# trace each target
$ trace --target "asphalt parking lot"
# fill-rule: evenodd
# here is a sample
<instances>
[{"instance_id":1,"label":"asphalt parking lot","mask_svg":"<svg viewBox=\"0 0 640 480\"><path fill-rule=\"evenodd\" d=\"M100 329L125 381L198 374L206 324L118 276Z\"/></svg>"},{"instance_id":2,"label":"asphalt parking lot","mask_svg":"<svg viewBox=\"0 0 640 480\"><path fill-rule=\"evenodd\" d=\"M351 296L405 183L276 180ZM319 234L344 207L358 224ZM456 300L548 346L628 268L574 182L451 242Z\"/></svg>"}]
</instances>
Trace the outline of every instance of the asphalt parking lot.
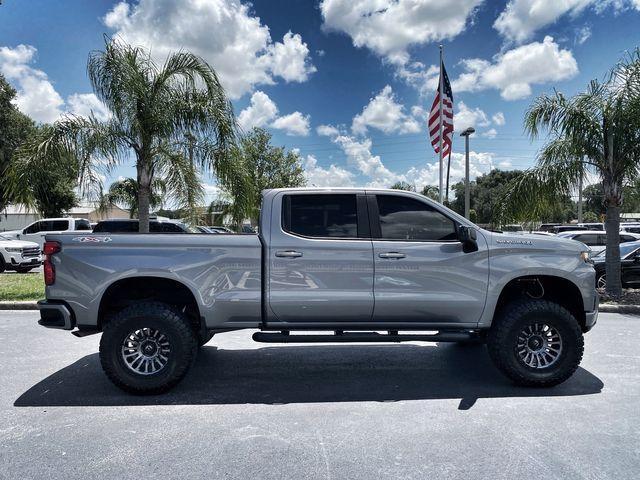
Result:
<instances>
[{"instance_id":1,"label":"asphalt parking lot","mask_svg":"<svg viewBox=\"0 0 640 480\"><path fill-rule=\"evenodd\" d=\"M249 331L221 334L201 351L194 369L184 382L164 396L134 398L112 387L101 371L97 355L98 335L79 339L66 332L46 330L36 325L37 312L1 311L0 320L0 479L172 478L365 479L391 478L414 479L436 478L493 479L535 478L556 479L633 479L640 470L640 317L602 314L597 326L586 338L586 356L579 371L565 384L546 390L515 388L493 368L483 346L464 347L448 344L274 346L252 343Z\"/></svg>"}]
</instances>

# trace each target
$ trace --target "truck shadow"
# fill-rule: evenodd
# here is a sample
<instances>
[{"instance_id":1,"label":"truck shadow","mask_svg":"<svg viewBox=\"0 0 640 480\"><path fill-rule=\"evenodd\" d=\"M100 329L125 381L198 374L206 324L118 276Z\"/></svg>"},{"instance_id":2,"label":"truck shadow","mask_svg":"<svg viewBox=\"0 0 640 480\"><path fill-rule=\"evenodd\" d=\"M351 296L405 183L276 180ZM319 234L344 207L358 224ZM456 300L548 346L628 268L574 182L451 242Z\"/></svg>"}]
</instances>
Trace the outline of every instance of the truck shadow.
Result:
<instances>
[{"instance_id":1,"label":"truck shadow","mask_svg":"<svg viewBox=\"0 0 640 480\"><path fill-rule=\"evenodd\" d=\"M388 402L408 400L443 399L460 399L459 409L469 409L479 398L575 396L601 393L603 381L581 367L566 383L547 389L522 388L514 386L493 367L484 347L447 344L425 345L365 345L283 346L241 350L228 350L206 347L201 350L192 371L179 385L166 394L146 397L126 394L111 384L101 370L98 354L88 355L42 380L20 396L13 405L20 407L75 406L191 405L240 404L270 404L371 401Z\"/></svg>"}]
</instances>

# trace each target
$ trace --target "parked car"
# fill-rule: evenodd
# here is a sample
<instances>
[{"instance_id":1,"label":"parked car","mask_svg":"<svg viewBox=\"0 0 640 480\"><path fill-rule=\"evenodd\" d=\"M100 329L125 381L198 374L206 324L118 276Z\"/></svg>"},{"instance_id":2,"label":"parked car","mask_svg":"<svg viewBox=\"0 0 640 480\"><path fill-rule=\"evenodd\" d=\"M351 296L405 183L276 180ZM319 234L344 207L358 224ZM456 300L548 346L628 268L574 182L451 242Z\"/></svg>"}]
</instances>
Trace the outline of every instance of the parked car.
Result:
<instances>
[{"instance_id":1,"label":"parked car","mask_svg":"<svg viewBox=\"0 0 640 480\"><path fill-rule=\"evenodd\" d=\"M11 239L0 233L0 274L9 269L21 273L26 273L42 264L42 257L40 248L38 243Z\"/></svg>"},{"instance_id":2,"label":"parked car","mask_svg":"<svg viewBox=\"0 0 640 480\"><path fill-rule=\"evenodd\" d=\"M628 223L624 222L626 223L621 223L620 227L620 231L623 232L636 233L640 233L640 224L638 223Z\"/></svg>"},{"instance_id":3,"label":"parked car","mask_svg":"<svg viewBox=\"0 0 640 480\"><path fill-rule=\"evenodd\" d=\"M111 219L101 221L93 228L93 233L138 233L139 229L139 220L135 219ZM150 220L149 225L149 229L150 233L199 233L198 231L181 222L166 220Z\"/></svg>"},{"instance_id":4,"label":"parked car","mask_svg":"<svg viewBox=\"0 0 640 480\"><path fill-rule=\"evenodd\" d=\"M580 227L584 227L588 229L589 230L600 231L604 231L605 229L604 224L600 222L589 222L585 223L578 223L577 226Z\"/></svg>"},{"instance_id":5,"label":"parked car","mask_svg":"<svg viewBox=\"0 0 640 480\"><path fill-rule=\"evenodd\" d=\"M517 234L524 234L525 232L522 226L523 225L515 224L511 224L509 225L504 225L500 230L504 232L512 233Z\"/></svg>"},{"instance_id":6,"label":"parked car","mask_svg":"<svg viewBox=\"0 0 640 480\"><path fill-rule=\"evenodd\" d=\"M186 235L173 239L156 235L92 235L87 238L61 235L47 235L45 267L46 300L39 302L41 326L72 330L78 337L101 332L100 359L107 376L120 388L138 394L162 393L178 383L191 367L198 348L217 333L241 329L260 329L252 335L255 341L271 343L428 341L433 342L486 342L495 365L517 384L541 387L559 384L575 373L583 354L583 336L597 321L598 298L595 288L595 272L584 245L564 238L494 233L481 229L449 209L418 194L399 190L272 189L264 192L259 235ZM325 332L310 335L308 330Z\"/></svg>"},{"instance_id":7,"label":"parked car","mask_svg":"<svg viewBox=\"0 0 640 480\"><path fill-rule=\"evenodd\" d=\"M590 247L593 254L603 251L606 247L606 232L590 231L584 231L580 230L578 231L569 231L560 233L556 236L571 239L581 242ZM626 233L620 232L620 243L633 242L640 240L640 234Z\"/></svg>"},{"instance_id":8,"label":"parked car","mask_svg":"<svg viewBox=\"0 0 640 480\"><path fill-rule=\"evenodd\" d=\"M91 230L91 226L89 220L85 219L69 218L50 218L39 220L20 230L2 232L2 235L8 238L33 242L38 244L41 251L45 242L44 238L46 234L52 233L86 232Z\"/></svg>"},{"instance_id":9,"label":"parked car","mask_svg":"<svg viewBox=\"0 0 640 480\"><path fill-rule=\"evenodd\" d=\"M638 288L640 285L640 241L635 241L620 245L621 269L621 276L622 286L626 288ZM596 287L602 289L606 288L605 254L605 250L592 257L596 273Z\"/></svg>"},{"instance_id":10,"label":"parked car","mask_svg":"<svg viewBox=\"0 0 640 480\"><path fill-rule=\"evenodd\" d=\"M232 234L236 233L226 227L208 226L198 226L194 228L200 232L200 233L219 234Z\"/></svg>"},{"instance_id":11,"label":"parked car","mask_svg":"<svg viewBox=\"0 0 640 480\"><path fill-rule=\"evenodd\" d=\"M554 234L558 234L558 233L578 231L583 230L581 231L588 230L588 228L586 227L580 227L576 225L560 225L552 227L551 227L548 231Z\"/></svg>"},{"instance_id":12,"label":"parked car","mask_svg":"<svg viewBox=\"0 0 640 480\"><path fill-rule=\"evenodd\" d=\"M538 231L547 232L549 232L552 228L562 225L558 223L544 223L539 226Z\"/></svg>"}]
</instances>

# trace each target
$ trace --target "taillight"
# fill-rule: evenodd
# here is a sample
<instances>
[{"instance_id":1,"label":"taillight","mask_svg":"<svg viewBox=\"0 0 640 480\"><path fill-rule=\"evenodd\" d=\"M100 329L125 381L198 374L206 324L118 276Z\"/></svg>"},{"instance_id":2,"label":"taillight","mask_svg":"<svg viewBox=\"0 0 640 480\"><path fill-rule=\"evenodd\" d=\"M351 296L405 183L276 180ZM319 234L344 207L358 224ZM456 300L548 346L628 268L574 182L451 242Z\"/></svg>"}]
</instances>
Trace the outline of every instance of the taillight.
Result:
<instances>
[{"instance_id":1,"label":"taillight","mask_svg":"<svg viewBox=\"0 0 640 480\"><path fill-rule=\"evenodd\" d=\"M51 255L60 252L61 248L60 243L53 241L46 241L44 245L45 260L43 265L45 285L49 286L55 284L55 268L51 261Z\"/></svg>"}]
</instances>

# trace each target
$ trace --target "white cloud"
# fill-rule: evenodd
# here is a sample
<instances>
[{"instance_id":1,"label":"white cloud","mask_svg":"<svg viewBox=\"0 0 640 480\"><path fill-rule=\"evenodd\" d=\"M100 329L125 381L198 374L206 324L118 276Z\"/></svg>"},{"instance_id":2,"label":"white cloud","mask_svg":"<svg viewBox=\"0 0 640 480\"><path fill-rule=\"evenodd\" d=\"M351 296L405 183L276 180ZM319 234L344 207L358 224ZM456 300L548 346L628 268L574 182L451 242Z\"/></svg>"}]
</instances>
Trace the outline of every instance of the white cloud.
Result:
<instances>
[{"instance_id":1,"label":"white cloud","mask_svg":"<svg viewBox=\"0 0 640 480\"><path fill-rule=\"evenodd\" d=\"M35 47L21 44L14 48L6 47L0 47L0 72L16 87L17 93L15 103L20 110L37 121L50 123L60 118L63 112L64 101L42 70L35 69L30 65L34 60L37 51Z\"/></svg>"},{"instance_id":2,"label":"white cloud","mask_svg":"<svg viewBox=\"0 0 640 480\"><path fill-rule=\"evenodd\" d=\"M278 117L278 108L274 102L262 91L257 91L252 95L249 106L242 110L238 116L238 124L245 132L255 127L270 127L282 130L288 135L308 136L310 128L310 116L296 111L290 114L284 116Z\"/></svg>"},{"instance_id":3,"label":"white cloud","mask_svg":"<svg viewBox=\"0 0 640 480\"><path fill-rule=\"evenodd\" d=\"M105 121L111 116L110 112L104 104L93 93L85 94L76 94L78 93L70 95L67 99L67 104L70 113L80 116L89 116L92 112L96 118L101 121Z\"/></svg>"},{"instance_id":4,"label":"white cloud","mask_svg":"<svg viewBox=\"0 0 640 480\"><path fill-rule=\"evenodd\" d=\"M489 126L491 122L484 111L479 108L469 108L464 102L460 101L458 104L458 110L454 115L454 128L456 132L461 132L469 127L480 128Z\"/></svg>"},{"instance_id":5,"label":"white cloud","mask_svg":"<svg viewBox=\"0 0 640 480\"><path fill-rule=\"evenodd\" d=\"M297 111L278 118L273 122L272 127L276 129L284 130L287 135L296 136L308 136L310 129L310 115L304 115Z\"/></svg>"},{"instance_id":6,"label":"white cloud","mask_svg":"<svg viewBox=\"0 0 640 480\"><path fill-rule=\"evenodd\" d=\"M104 18L104 23L121 38L131 44L150 47L155 59L162 61L168 54L182 49L200 55L212 65L218 74L230 98L238 98L260 84L273 84L276 76L288 81L304 81L316 70L309 60L309 49L298 34L286 33L281 42L272 42L268 26L262 24L258 17L253 16L248 5L236 0L141 0L134 4L119 2Z\"/></svg>"},{"instance_id":7,"label":"white cloud","mask_svg":"<svg viewBox=\"0 0 640 480\"><path fill-rule=\"evenodd\" d=\"M495 125L499 126L503 126L505 123L505 118L503 113L502 112L498 112L492 116L492 120Z\"/></svg>"},{"instance_id":8,"label":"white cloud","mask_svg":"<svg viewBox=\"0 0 640 480\"><path fill-rule=\"evenodd\" d=\"M262 91L258 91L252 94L249 106L242 110L237 119L239 125L243 130L247 131L255 127L263 127L268 125L277 117L278 109L275 103Z\"/></svg>"},{"instance_id":9,"label":"white cloud","mask_svg":"<svg viewBox=\"0 0 640 480\"><path fill-rule=\"evenodd\" d=\"M492 139L496 137L498 132L497 131L495 128L492 128L488 130L480 134L484 137L487 138Z\"/></svg>"},{"instance_id":10,"label":"white cloud","mask_svg":"<svg viewBox=\"0 0 640 480\"><path fill-rule=\"evenodd\" d=\"M591 36L592 32L591 33L591 28L587 25L584 26L576 30L576 34L575 41L576 44L581 45L587 41Z\"/></svg>"},{"instance_id":11,"label":"white cloud","mask_svg":"<svg viewBox=\"0 0 640 480\"><path fill-rule=\"evenodd\" d=\"M361 140L357 140L353 137L348 135L339 135L332 139L343 151L347 157L347 162L356 167L359 172L370 179L369 185L381 187L389 186L397 181L404 179L403 177L390 171L383 163L380 156L372 154L371 150L372 146L372 141L368 138Z\"/></svg>"},{"instance_id":12,"label":"white cloud","mask_svg":"<svg viewBox=\"0 0 640 480\"><path fill-rule=\"evenodd\" d=\"M475 8L483 2L481 0L324 0L319 4L323 20L323 25L326 29L346 33L351 37L354 46L368 48L397 66L407 63L409 56L407 50L409 46L453 38L463 31Z\"/></svg>"},{"instance_id":13,"label":"white cloud","mask_svg":"<svg viewBox=\"0 0 640 480\"><path fill-rule=\"evenodd\" d=\"M531 95L531 84L542 84L547 82L564 80L574 77L578 72L577 63L570 50L560 49L551 36L546 36L542 42L535 42L515 48L495 56L492 62L480 59L466 59L461 62L466 71L455 80L452 85L453 91L478 91L493 88L500 90L501 96L506 100L515 100L524 98Z\"/></svg>"},{"instance_id":14,"label":"white cloud","mask_svg":"<svg viewBox=\"0 0 640 480\"><path fill-rule=\"evenodd\" d=\"M307 61L309 50L299 34L293 34L290 30L283 38L283 43L277 42L270 47L270 51L272 56L272 63L271 70L274 75L282 77L285 81L289 82L293 81L298 82L303 82L307 80L309 75L315 72L316 68Z\"/></svg>"},{"instance_id":15,"label":"white cloud","mask_svg":"<svg viewBox=\"0 0 640 480\"><path fill-rule=\"evenodd\" d=\"M425 185L438 185L439 181L439 167L437 162L429 164L423 168L412 168L406 173L405 177L411 179L410 183L415 184L419 192ZM476 177L490 172L494 167L493 156L491 153L470 151L470 166L469 171L471 180L476 178ZM450 181L450 196L452 192L451 186L464 179L465 167L465 154L453 152L451 156Z\"/></svg>"},{"instance_id":16,"label":"white cloud","mask_svg":"<svg viewBox=\"0 0 640 480\"><path fill-rule=\"evenodd\" d=\"M507 39L520 43L530 39L536 31L553 24L565 15L575 17L591 6L595 12L600 14L610 7L616 14L631 8L640 10L640 0L510 0L494 23L494 28ZM590 37L591 30L587 27L582 29L577 38L577 43L582 43Z\"/></svg>"},{"instance_id":17,"label":"white cloud","mask_svg":"<svg viewBox=\"0 0 640 480\"><path fill-rule=\"evenodd\" d=\"M354 117L352 123L352 131L356 134L366 134L368 128L375 128L387 134L394 133L416 133L420 131L420 126L414 118L405 113L403 105L397 103L391 87L387 84L380 93L370 100L370 102L363 108L362 112Z\"/></svg>"},{"instance_id":18,"label":"white cloud","mask_svg":"<svg viewBox=\"0 0 640 480\"><path fill-rule=\"evenodd\" d=\"M496 20L493 27L508 39L518 42L522 42L531 38L534 32L546 26L554 23L562 16L566 14L577 15L596 0L511 0Z\"/></svg>"},{"instance_id":19,"label":"white cloud","mask_svg":"<svg viewBox=\"0 0 640 480\"><path fill-rule=\"evenodd\" d=\"M336 127L329 125L321 125L316 128L316 130L317 134L321 136L326 136L330 137L339 135L339 131Z\"/></svg>"},{"instance_id":20,"label":"white cloud","mask_svg":"<svg viewBox=\"0 0 640 480\"><path fill-rule=\"evenodd\" d=\"M318 165L317 160L313 155L308 155L304 164L305 174L308 186L323 187L350 187L355 185L354 173L332 163L328 168L323 168Z\"/></svg>"}]
</instances>

